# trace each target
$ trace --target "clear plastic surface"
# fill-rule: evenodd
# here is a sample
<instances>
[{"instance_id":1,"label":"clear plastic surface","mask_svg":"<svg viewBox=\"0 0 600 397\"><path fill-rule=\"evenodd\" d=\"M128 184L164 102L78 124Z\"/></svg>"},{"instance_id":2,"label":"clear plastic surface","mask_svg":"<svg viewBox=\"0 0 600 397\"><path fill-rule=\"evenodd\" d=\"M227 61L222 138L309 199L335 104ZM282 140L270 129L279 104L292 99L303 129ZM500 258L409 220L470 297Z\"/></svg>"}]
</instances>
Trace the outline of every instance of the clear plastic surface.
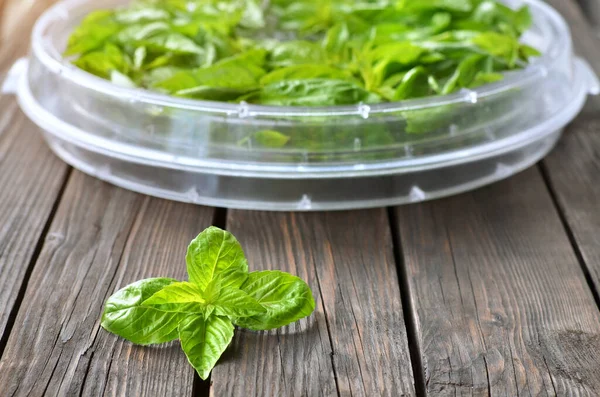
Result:
<instances>
[{"instance_id":1,"label":"clear plastic surface","mask_svg":"<svg viewBox=\"0 0 600 397\"><path fill-rule=\"evenodd\" d=\"M553 147L563 128L580 110L588 93L598 93L598 81L586 62L574 57L569 30L561 16L539 0L509 1L511 7L527 3L531 8L535 23L523 40L541 50L544 54L524 70L510 73L500 82L446 96L384 104L309 108L231 104L175 98L143 90L122 88L77 69L61 57L68 36L81 19L92 10L126 4L124 0L95 1L71 0L59 3L44 14L36 24L32 37L32 51L27 65L21 64L9 79L20 100L21 107L34 122L41 126L52 149L67 162L87 173L132 190L170 199L225 207L276 210L323 210L373 207L419 201L469 190L509 176L535 163ZM260 133L274 129L290 138L285 146L276 149L264 144Z\"/></svg>"}]
</instances>

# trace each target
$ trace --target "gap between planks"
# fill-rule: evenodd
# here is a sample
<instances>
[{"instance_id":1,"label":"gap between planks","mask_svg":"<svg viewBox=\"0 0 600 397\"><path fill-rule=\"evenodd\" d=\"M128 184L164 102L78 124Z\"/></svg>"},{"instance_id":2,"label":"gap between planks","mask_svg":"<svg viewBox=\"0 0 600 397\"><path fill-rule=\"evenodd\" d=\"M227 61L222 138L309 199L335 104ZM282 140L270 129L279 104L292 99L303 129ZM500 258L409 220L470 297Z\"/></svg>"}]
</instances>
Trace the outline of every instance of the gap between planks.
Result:
<instances>
[{"instance_id":1,"label":"gap between planks","mask_svg":"<svg viewBox=\"0 0 600 397\"><path fill-rule=\"evenodd\" d=\"M426 372L421 355L421 348L418 336L417 325L414 312L414 306L411 299L410 286L408 280L408 275L404 260L398 220L392 206L387 208L388 221L392 238L394 257L398 274L399 286L399 293L401 299L407 335L415 386L415 392L417 397L426 397L426 387L424 373Z\"/></svg>"},{"instance_id":2,"label":"gap between planks","mask_svg":"<svg viewBox=\"0 0 600 397\"><path fill-rule=\"evenodd\" d=\"M276 268L296 274L309 282L317 299L317 310L311 318L292 325L288 329L267 333L238 332L230 349L213 373L212 395L300 395L304 396L391 395L416 395L401 297L388 214L385 208L371 210L291 214L244 211L230 211L226 227L240 238L253 270L264 268ZM237 377L236 382L227 382L233 377ZM262 225L259 230L254 229L255 224ZM373 283L380 285L379 290L373 287Z\"/></svg>"},{"instance_id":3,"label":"gap between planks","mask_svg":"<svg viewBox=\"0 0 600 397\"><path fill-rule=\"evenodd\" d=\"M597 248L598 239L594 241L590 236L598 231L600 219L597 215L600 201L593 201L600 197L600 189L595 181L600 160L596 153L600 144L600 140L594 138L598 128L598 112L600 108L600 97L590 96L582 113L569 125L565 128L565 132L554 150L539 163L539 168L560 219L597 305L600 311L600 265L598 261L600 252ZM600 74L600 42L599 38L600 28L600 0L547 0L547 2L561 13L571 29L576 54L585 58L596 72Z\"/></svg>"},{"instance_id":4,"label":"gap between planks","mask_svg":"<svg viewBox=\"0 0 600 397\"><path fill-rule=\"evenodd\" d=\"M558 198L557 193L550 177L548 167L544 162L540 162L538 166L541 174L553 203L558 216L579 263L595 302L600 311L600 295L593 280L593 278L577 241L573 230L570 226L564 209L561 205Z\"/></svg>"},{"instance_id":5,"label":"gap between planks","mask_svg":"<svg viewBox=\"0 0 600 397\"><path fill-rule=\"evenodd\" d=\"M210 374L208 379L204 381L200 378L198 374L194 370L194 380L193 387L192 391L193 397L210 397L210 392L212 380L212 373ZM227 214L228 210L225 208L215 208L212 225L218 227L222 229L226 229L227 218Z\"/></svg>"},{"instance_id":6,"label":"gap between planks","mask_svg":"<svg viewBox=\"0 0 600 397\"><path fill-rule=\"evenodd\" d=\"M9 315L5 329L4 334L0 336L0 360L2 357L10 335L15 323L17 315L22 303L28 283L36 263L42 250L47 235L60 203L65 191L73 169L69 166L66 171L54 202L48 216L45 221L32 255L25 271L21 286L20 286L17 297Z\"/></svg>"}]
</instances>

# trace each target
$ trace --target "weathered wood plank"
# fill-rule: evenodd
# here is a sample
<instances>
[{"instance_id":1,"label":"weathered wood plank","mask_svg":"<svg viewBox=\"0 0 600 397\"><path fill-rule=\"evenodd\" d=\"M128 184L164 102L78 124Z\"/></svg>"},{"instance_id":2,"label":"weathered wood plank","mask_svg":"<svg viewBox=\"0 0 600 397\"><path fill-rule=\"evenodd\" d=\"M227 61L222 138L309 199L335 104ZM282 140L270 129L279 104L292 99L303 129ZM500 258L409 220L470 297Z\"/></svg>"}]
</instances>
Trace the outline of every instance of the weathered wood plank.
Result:
<instances>
[{"instance_id":1,"label":"weathered wood plank","mask_svg":"<svg viewBox=\"0 0 600 397\"><path fill-rule=\"evenodd\" d=\"M217 396L337 396L331 357L331 348L317 277L309 243L299 235L300 230L292 225L295 219L292 215L272 214L253 212L231 211L226 226L239 240L244 247L251 270L274 269L286 271L299 276L308 282L316 296L318 309L315 315L290 326L283 330L259 333L237 329L233 344L212 374L212 395Z\"/></svg>"},{"instance_id":2,"label":"weathered wood plank","mask_svg":"<svg viewBox=\"0 0 600 397\"><path fill-rule=\"evenodd\" d=\"M587 111L567 127L564 136L555 149L543 162L549 181L579 251L594 283L596 291L600 291L600 98L588 101ZM549 1L560 10L573 28L574 39L580 54L586 58L598 74L600 74L600 39L585 19L583 14L574 1L553 0Z\"/></svg>"},{"instance_id":3,"label":"weathered wood plank","mask_svg":"<svg viewBox=\"0 0 600 397\"><path fill-rule=\"evenodd\" d=\"M6 395L103 395L190 395L193 383L193 372L177 344L158 348L137 348L100 329L99 321L105 299L117 289L132 281L155 276L185 277L185 246L197 232L212 223L213 209L175 204L149 198L120 189L75 172L67 187L31 277L4 355L0 364L0 385Z\"/></svg>"},{"instance_id":4,"label":"weathered wood plank","mask_svg":"<svg viewBox=\"0 0 600 397\"><path fill-rule=\"evenodd\" d=\"M191 396L194 380L194 370L188 363L178 342L156 347L138 347L106 332L100 332L92 347L94 355L89 366L82 395L87 396L100 394L130 396ZM188 244L200 232L211 224L215 209L172 202L147 197L132 231L123 255L121 264L109 291L114 291L132 282L149 277L171 277L181 280L187 279L185 263L185 254ZM105 384L101 386L100 379L106 379Z\"/></svg>"},{"instance_id":5,"label":"weathered wood plank","mask_svg":"<svg viewBox=\"0 0 600 397\"><path fill-rule=\"evenodd\" d=\"M573 1L579 5L582 9L583 13L584 13L587 20L597 29L600 27L600 2L597 0L568 0Z\"/></svg>"},{"instance_id":6,"label":"weathered wood plank","mask_svg":"<svg viewBox=\"0 0 600 397\"><path fill-rule=\"evenodd\" d=\"M418 337L423 359L427 391L429 396L462 395L505 395L509 396L572 395L596 396L600 394L600 315L560 220L537 169L533 168L508 180L474 192L443 200L395 209Z\"/></svg>"},{"instance_id":7,"label":"weathered wood plank","mask_svg":"<svg viewBox=\"0 0 600 397\"><path fill-rule=\"evenodd\" d=\"M54 156L44 143L38 130L20 111L14 98L0 94L0 355L4 347L11 322L15 313L23 283L27 276L30 264L36 252L36 247L50 216L53 206L59 195L67 174L68 167ZM3 74L16 58L26 51L24 32L30 28L37 14L49 1L36 1L35 12L24 12L24 7L16 7L21 2L13 1L0 2L0 81ZM5 30L8 19L19 24L16 30Z\"/></svg>"},{"instance_id":8,"label":"weathered wood plank","mask_svg":"<svg viewBox=\"0 0 600 397\"><path fill-rule=\"evenodd\" d=\"M367 211L311 214L290 214L232 211L228 218L228 229L239 238L246 251L252 269L282 269L297 274L308 281L317 299L317 310L309 320L276 332L260 333L238 331L227 357L213 372L212 396L231 396L292 395L297 396L336 395L336 385L342 396L414 395L414 388L396 269L394 262L389 225L384 209Z\"/></svg>"},{"instance_id":9,"label":"weathered wood plank","mask_svg":"<svg viewBox=\"0 0 600 397\"><path fill-rule=\"evenodd\" d=\"M9 320L36 249L36 245L47 222L67 174L68 167L55 158L43 141L39 133L16 107L16 103L0 100L0 119L7 118L0 127L0 339L5 342L5 332L10 325ZM0 342L0 354L3 347Z\"/></svg>"}]
</instances>

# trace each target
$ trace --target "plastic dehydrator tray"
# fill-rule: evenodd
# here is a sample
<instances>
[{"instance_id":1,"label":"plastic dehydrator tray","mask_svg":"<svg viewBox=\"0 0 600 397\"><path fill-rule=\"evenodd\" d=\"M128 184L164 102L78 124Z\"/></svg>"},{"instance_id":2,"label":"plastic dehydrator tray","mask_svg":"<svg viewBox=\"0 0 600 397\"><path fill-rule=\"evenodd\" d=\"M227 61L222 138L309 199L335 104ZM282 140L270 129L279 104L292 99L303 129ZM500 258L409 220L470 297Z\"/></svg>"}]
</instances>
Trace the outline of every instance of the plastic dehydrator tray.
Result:
<instances>
[{"instance_id":1,"label":"plastic dehydrator tray","mask_svg":"<svg viewBox=\"0 0 600 397\"><path fill-rule=\"evenodd\" d=\"M127 4L125 0L94 1L88 0L62 1L47 11L36 23L32 36L32 50L28 59L17 62L4 83L4 91L17 93L22 110L41 128L50 147L63 160L84 172L125 188L159 197L193 203L234 208L272 210L330 210L386 206L426 200L466 191L507 177L532 165L549 152L559 138L563 128L581 109L588 94L599 91L597 79L585 61L574 57L569 29L560 14L539 0L507 1L510 6L529 5L534 19L532 27L522 39L544 53L524 70L508 73L501 82L449 95L386 104L325 107L280 107L223 103L176 98L138 89L121 88L76 68L61 56L70 32L91 10ZM294 144L279 148L264 148L256 140L256 132L273 129L286 134Z\"/></svg>"}]
</instances>

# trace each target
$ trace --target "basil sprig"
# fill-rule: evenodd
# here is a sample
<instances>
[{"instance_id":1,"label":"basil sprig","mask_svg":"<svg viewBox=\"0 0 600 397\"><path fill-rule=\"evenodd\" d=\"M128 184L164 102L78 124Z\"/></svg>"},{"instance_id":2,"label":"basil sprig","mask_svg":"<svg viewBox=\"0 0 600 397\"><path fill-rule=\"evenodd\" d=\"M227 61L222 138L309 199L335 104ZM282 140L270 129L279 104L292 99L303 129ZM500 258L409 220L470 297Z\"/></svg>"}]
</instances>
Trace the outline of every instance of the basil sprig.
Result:
<instances>
[{"instance_id":1,"label":"basil sprig","mask_svg":"<svg viewBox=\"0 0 600 397\"><path fill-rule=\"evenodd\" d=\"M278 271L268 271L248 272L248 265L242 248L233 235L216 227L210 227L201 233L189 246L186 258L189 281L179 281L168 278L154 278L138 281L118 291L107 300L101 323L103 328L136 344L143 345L163 343L178 339L189 361L202 379L206 379L222 354L230 343L234 334L234 325L256 331L273 329L284 326L310 315L315 310L315 303L310 288L303 280L290 274Z\"/></svg>"}]
</instances>

